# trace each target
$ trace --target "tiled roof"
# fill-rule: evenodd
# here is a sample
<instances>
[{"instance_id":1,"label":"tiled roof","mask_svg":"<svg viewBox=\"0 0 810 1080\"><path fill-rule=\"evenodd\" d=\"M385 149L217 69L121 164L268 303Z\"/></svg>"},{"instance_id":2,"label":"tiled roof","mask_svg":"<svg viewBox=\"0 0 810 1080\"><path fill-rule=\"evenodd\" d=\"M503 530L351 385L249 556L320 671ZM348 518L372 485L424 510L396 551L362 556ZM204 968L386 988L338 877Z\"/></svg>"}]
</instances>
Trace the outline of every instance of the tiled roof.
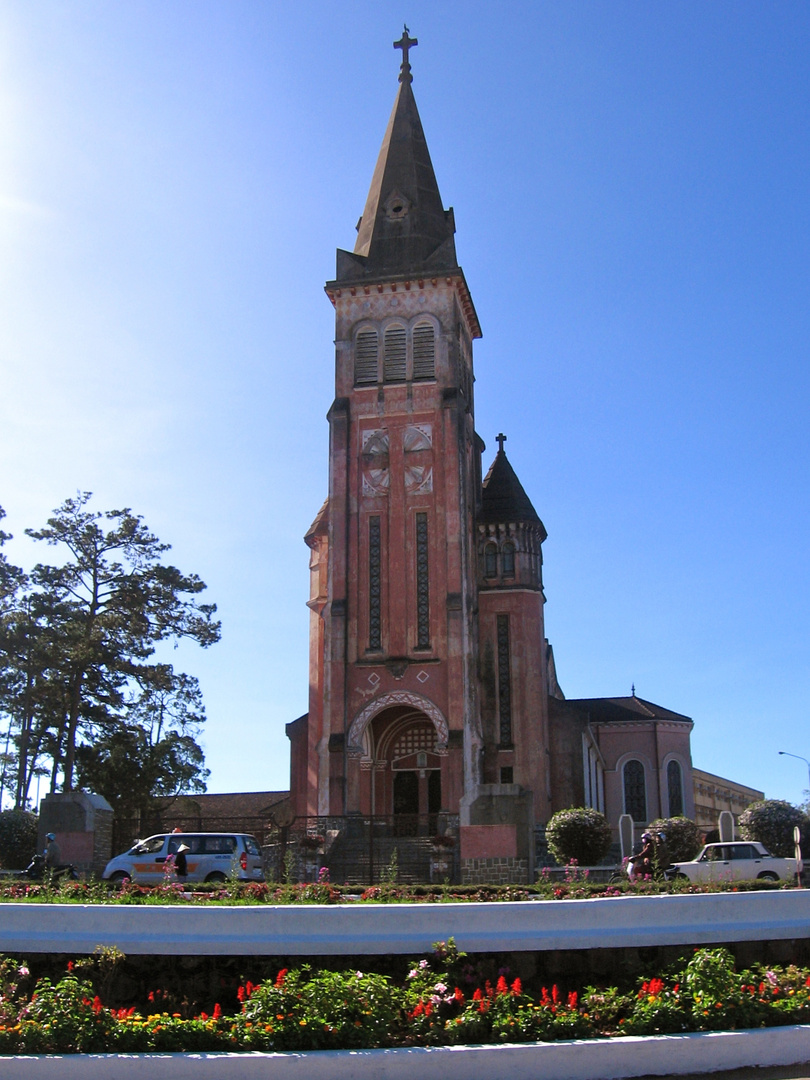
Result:
<instances>
[{"instance_id":1,"label":"tiled roof","mask_svg":"<svg viewBox=\"0 0 810 1080\"><path fill-rule=\"evenodd\" d=\"M635 696L588 699L566 699L565 705L581 710L587 710L591 721L600 723L638 721L639 719L666 720L692 723L691 718Z\"/></svg>"},{"instance_id":2,"label":"tiled roof","mask_svg":"<svg viewBox=\"0 0 810 1080\"><path fill-rule=\"evenodd\" d=\"M540 519L502 448L497 454L483 482L482 510L480 520L485 523L537 522L542 526Z\"/></svg>"},{"instance_id":3,"label":"tiled roof","mask_svg":"<svg viewBox=\"0 0 810 1080\"><path fill-rule=\"evenodd\" d=\"M183 795L175 799L163 799L165 817L180 816L190 813L210 818L247 817L261 817L275 805L289 798L289 791L262 791L256 792L222 793Z\"/></svg>"}]
</instances>

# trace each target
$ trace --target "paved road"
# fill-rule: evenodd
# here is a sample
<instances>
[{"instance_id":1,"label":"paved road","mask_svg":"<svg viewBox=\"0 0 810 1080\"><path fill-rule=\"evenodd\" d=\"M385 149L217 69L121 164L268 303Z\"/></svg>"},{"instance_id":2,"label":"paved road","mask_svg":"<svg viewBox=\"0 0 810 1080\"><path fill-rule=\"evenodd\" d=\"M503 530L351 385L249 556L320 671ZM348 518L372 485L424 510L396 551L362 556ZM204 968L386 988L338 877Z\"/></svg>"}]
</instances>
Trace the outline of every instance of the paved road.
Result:
<instances>
[{"instance_id":1,"label":"paved road","mask_svg":"<svg viewBox=\"0 0 810 1080\"><path fill-rule=\"evenodd\" d=\"M793 1066L754 1068L745 1068L727 1071L704 1074L689 1074L685 1080L810 1080L810 1062ZM652 1077L645 1077L638 1080L656 1080ZM659 1076L657 1080L663 1080Z\"/></svg>"}]
</instances>

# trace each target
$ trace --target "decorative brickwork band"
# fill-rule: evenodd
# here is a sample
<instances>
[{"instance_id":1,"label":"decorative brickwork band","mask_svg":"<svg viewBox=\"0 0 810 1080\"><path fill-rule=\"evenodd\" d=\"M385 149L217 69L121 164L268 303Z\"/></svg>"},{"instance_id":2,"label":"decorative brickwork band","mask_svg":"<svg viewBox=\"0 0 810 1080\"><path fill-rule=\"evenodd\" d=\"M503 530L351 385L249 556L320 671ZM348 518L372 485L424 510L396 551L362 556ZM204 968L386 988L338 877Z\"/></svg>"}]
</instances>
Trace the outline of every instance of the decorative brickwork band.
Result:
<instances>
[{"instance_id":1,"label":"decorative brickwork band","mask_svg":"<svg viewBox=\"0 0 810 1080\"><path fill-rule=\"evenodd\" d=\"M369 650L378 651L382 650L381 615L381 535L380 516L369 517Z\"/></svg>"},{"instance_id":2,"label":"decorative brickwork band","mask_svg":"<svg viewBox=\"0 0 810 1080\"><path fill-rule=\"evenodd\" d=\"M501 746L512 746L511 689L510 656L509 625L509 616L505 614L498 614L497 619L498 691L499 713L499 737Z\"/></svg>"},{"instance_id":3,"label":"decorative brickwork band","mask_svg":"<svg viewBox=\"0 0 810 1080\"><path fill-rule=\"evenodd\" d=\"M366 727L377 714L394 705L408 705L424 713L434 725L437 735L436 754L446 754L448 742L448 724L440 709L426 697L409 691L393 691L382 695L365 706L353 719L348 732L348 754L353 757L364 756L363 737Z\"/></svg>"},{"instance_id":4,"label":"decorative brickwork band","mask_svg":"<svg viewBox=\"0 0 810 1080\"><path fill-rule=\"evenodd\" d=\"M424 512L417 512L416 517L416 589L417 611L417 648L430 648L429 593L428 558L428 515Z\"/></svg>"}]
</instances>

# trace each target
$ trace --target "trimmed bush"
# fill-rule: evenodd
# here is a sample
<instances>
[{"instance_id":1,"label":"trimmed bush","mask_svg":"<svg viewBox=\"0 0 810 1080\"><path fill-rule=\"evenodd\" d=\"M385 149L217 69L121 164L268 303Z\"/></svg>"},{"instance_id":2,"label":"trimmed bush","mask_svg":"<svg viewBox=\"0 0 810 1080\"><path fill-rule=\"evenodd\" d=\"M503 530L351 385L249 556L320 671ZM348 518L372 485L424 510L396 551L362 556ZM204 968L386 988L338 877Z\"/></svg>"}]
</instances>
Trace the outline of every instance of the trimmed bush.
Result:
<instances>
[{"instance_id":1,"label":"trimmed bush","mask_svg":"<svg viewBox=\"0 0 810 1080\"><path fill-rule=\"evenodd\" d=\"M676 816L664 819L658 819L650 823L649 830L654 833L663 832L666 837L667 853L671 862L681 862L693 859L701 847L700 832L695 822L683 816Z\"/></svg>"},{"instance_id":2,"label":"trimmed bush","mask_svg":"<svg viewBox=\"0 0 810 1080\"><path fill-rule=\"evenodd\" d=\"M23 869L28 866L37 848L37 816L24 810L9 809L0 813L0 866L5 869Z\"/></svg>"},{"instance_id":3,"label":"trimmed bush","mask_svg":"<svg viewBox=\"0 0 810 1080\"><path fill-rule=\"evenodd\" d=\"M794 853L793 829L798 825L805 835L810 829L810 820L801 810L784 800L763 800L752 804L742 813L739 819L740 833L744 839L759 841L774 855L782 857L792 857Z\"/></svg>"},{"instance_id":4,"label":"trimmed bush","mask_svg":"<svg viewBox=\"0 0 810 1080\"><path fill-rule=\"evenodd\" d=\"M565 865L573 861L585 866L599 864L609 849L612 839L610 825L603 814L593 809L584 807L561 810L552 815L546 827L546 839L549 850L558 863Z\"/></svg>"}]
</instances>

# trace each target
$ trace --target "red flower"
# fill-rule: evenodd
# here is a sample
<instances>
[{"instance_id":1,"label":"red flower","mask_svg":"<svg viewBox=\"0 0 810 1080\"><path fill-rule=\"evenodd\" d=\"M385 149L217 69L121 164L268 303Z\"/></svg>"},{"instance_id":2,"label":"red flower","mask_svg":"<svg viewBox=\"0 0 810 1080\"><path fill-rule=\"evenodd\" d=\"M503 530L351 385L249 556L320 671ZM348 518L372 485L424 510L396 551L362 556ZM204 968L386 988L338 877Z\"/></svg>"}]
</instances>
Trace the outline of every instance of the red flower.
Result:
<instances>
[{"instance_id":1,"label":"red flower","mask_svg":"<svg viewBox=\"0 0 810 1080\"><path fill-rule=\"evenodd\" d=\"M476 988L473 995L473 1001L481 1001L483 997L482 992L480 988Z\"/></svg>"},{"instance_id":2,"label":"red flower","mask_svg":"<svg viewBox=\"0 0 810 1080\"><path fill-rule=\"evenodd\" d=\"M421 1016L424 1011L424 1007L421 999L417 1004L413 1011L411 1015L413 1019Z\"/></svg>"},{"instance_id":3,"label":"red flower","mask_svg":"<svg viewBox=\"0 0 810 1080\"><path fill-rule=\"evenodd\" d=\"M248 980L246 984L246 992L248 999L252 994L252 993L255 988L255 984Z\"/></svg>"},{"instance_id":4,"label":"red flower","mask_svg":"<svg viewBox=\"0 0 810 1080\"><path fill-rule=\"evenodd\" d=\"M494 991L491 983L488 979L485 983L485 988L486 994L488 998L492 998L494 995Z\"/></svg>"},{"instance_id":5,"label":"red flower","mask_svg":"<svg viewBox=\"0 0 810 1080\"><path fill-rule=\"evenodd\" d=\"M541 1002L544 1006L548 1006L551 1001L547 988L543 986L541 997Z\"/></svg>"},{"instance_id":6,"label":"red flower","mask_svg":"<svg viewBox=\"0 0 810 1080\"><path fill-rule=\"evenodd\" d=\"M552 988L552 1000L555 1005L559 1003L559 997L560 999L559 990L557 984L554 984Z\"/></svg>"},{"instance_id":7,"label":"red flower","mask_svg":"<svg viewBox=\"0 0 810 1080\"><path fill-rule=\"evenodd\" d=\"M93 1011L97 1014L102 1011L103 1006L100 998L97 994L93 1000Z\"/></svg>"},{"instance_id":8,"label":"red flower","mask_svg":"<svg viewBox=\"0 0 810 1080\"><path fill-rule=\"evenodd\" d=\"M433 1011L433 1006L431 1001L427 1001L424 1006L424 1015L429 1018Z\"/></svg>"},{"instance_id":9,"label":"red flower","mask_svg":"<svg viewBox=\"0 0 810 1080\"><path fill-rule=\"evenodd\" d=\"M237 997L240 1003L245 1001L245 988L240 985L237 991Z\"/></svg>"},{"instance_id":10,"label":"red flower","mask_svg":"<svg viewBox=\"0 0 810 1080\"><path fill-rule=\"evenodd\" d=\"M454 997L457 1002L462 1005L464 1004L464 996L462 992L459 987L456 987L454 993Z\"/></svg>"},{"instance_id":11,"label":"red flower","mask_svg":"<svg viewBox=\"0 0 810 1080\"><path fill-rule=\"evenodd\" d=\"M289 970L285 968L279 971L276 979L275 986L279 988L283 986L285 977Z\"/></svg>"},{"instance_id":12,"label":"red flower","mask_svg":"<svg viewBox=\"0 0 810 1080\"><path fill-rule=\"evenodd\" d=\"M72 972L74 968L74 962L70 959L67 963L67 968L68 972Z\"/></svg>"},{"instance_id":13,"label":"red flower","mask_svg":"<svg viewBox=\"0 0 810 1080\"><path fill-rule=\"evenodd\" d=\"M500 996L508 993L508 985L504 976L502 974L498 980L496 986L496 994Z\"/></svg>"},{"instance_id":14,"label":"red flower","mask_svg":"<svg viewBox=\"0 0 810 1080\"><path fill-rule=\"evenodd\" d=\"M519 997L522 993L522 984L521 980L518 976L512 984L511 989L512 994Z\"/></svg>"},{"instance_id":15,"label":"red flower","mask_svg":"<svg viewBox=\"0 0 810 1080\"><path fill-rule=\"evenodd\" d=\"M568 1007L573 1010L577 1009L578 1000L578 996L577 991L571 991L568 995Z\"/></svg>"},{"instance_id":16,"label":"red flower","mask_svg":"<svg viewBox=\"0 0 810 1080\"><path fill-rule=\"evenodd\" d=\"M154 991L150 991L148 995L148 1001L153 1004L155 1000L155 996Z\"/></svg>"},{"instance_id":17,"label":"red flower","mask_svg":"<svg viewBox=\"0 0 810 1080\"><path fill-rule=\"evenodd\" d=\"M217 1020L221 1018L222 1012L220 1004L216 1003L214 1007L213 1014L213 1019Z\"/></svg>"},{"instance_id":18,"label":"red flower","mask_svg":"<svg viewBox=\"0 0 810 1080\"><path fill-rule=\"evenodd\" d=\"M205 1012L201 1012L199 1016L199 1019L206 1021L209 1019L208 1014Z\"/></svg>"}]
</instances>

